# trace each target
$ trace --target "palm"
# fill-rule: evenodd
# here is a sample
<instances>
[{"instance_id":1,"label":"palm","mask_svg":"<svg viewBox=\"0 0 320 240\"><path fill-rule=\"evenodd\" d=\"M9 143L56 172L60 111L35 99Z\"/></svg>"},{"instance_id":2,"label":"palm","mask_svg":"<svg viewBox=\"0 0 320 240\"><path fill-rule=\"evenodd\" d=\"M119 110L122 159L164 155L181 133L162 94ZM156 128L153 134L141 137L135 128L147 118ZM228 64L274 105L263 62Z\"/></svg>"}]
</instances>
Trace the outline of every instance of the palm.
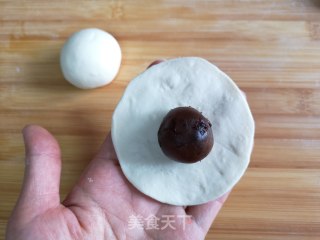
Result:
<instances>
[{"instance_id":1,"label":"palm","mask_svg":"<svg viewBox=\"0 0 320 240\"><path fill-rule=\"evenodd\" d=\"M127 181L122 172L114 151L110 135L105 141L100 151L87 168L71 192L64 201L60 204L59 193L60 155L58 145L51 135L40 127L32 126L25 130L27 150L31 148L27 154L28 162L25 177L24 187L14 212L8 225L7 238L12 239L142 239L203 239L213 219L219 211L224 199L197 206L185 208L163 204L148 197L138 191ZM129 226L129 221L132 217L141 219L144 225ZM158 217L157 225L149 226L147 219L150 215ZM168 216L173 222L169 226L165 227L164 216ZM38 169L51 169L44 177ZM44 147L48 149L43 152L36 152ZM184 216L192 215L191 220ZM40 179L41 176L48 180Z\"/></svg>"}]
</instances>

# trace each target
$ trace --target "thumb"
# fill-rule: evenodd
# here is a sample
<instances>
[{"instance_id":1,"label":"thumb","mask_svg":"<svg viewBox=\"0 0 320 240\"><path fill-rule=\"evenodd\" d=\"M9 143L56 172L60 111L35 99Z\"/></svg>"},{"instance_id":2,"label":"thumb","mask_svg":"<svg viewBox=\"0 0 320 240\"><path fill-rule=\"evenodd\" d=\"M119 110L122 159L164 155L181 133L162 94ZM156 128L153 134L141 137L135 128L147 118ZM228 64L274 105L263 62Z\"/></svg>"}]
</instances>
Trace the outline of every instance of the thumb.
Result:
<instances>
[{"instance_id":1,"label":"thumb","mask_svg":"<svg viewBox=\"0 0 320 240\"><path fill-rule=\"evenodd\" d=\"M26 153L25 164L26 164L25 169L24 180L22 189L15 211L18 212L23 213L22 216L34 217L46 211L51 208L57 207L60 203L59 189L61 168L60 149L58 144L54 137L46 130L40 126L30 125L24 128L23 133Z\"/></svg>"}]
</instances>

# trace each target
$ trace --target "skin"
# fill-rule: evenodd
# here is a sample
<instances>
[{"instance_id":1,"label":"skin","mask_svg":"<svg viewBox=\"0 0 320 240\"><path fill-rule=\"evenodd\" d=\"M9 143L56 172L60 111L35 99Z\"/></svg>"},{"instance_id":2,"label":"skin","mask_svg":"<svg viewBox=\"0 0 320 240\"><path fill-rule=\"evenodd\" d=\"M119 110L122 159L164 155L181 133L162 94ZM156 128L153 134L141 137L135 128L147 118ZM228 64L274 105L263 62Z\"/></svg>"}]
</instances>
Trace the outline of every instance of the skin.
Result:
<instances>
[{"instance_id":1,"label":"skin","mask_svg":"<svg viewBox=\"0 0 320 240\"><path fill-rule=\"evenodd\" d=\"M61 165L61 159L60 148L55 138L44 128L34 125L28 125L23 131L26 152L25 163L25 173L21 193L7 225L6 239L10 240L77 239L99 240L104 239L137 239L175 240L179 239L190 240L204 239L213 221L227 198L227 195L202 205L182 207L165 204L159 202L141 193L129 183L123 174L114 150L110 133L106 138L99 151L85 170L66 198L61 202L59 192ZM129 227L129 219L133 216L141 216L145 227L150 214L156 216L160 219L159 224L160 229L148 228ZM164 225L163 220L165 215L170 215L174 221L171 225L176 229L169 227L161 229Z\"/></svg>"}]
</instances>

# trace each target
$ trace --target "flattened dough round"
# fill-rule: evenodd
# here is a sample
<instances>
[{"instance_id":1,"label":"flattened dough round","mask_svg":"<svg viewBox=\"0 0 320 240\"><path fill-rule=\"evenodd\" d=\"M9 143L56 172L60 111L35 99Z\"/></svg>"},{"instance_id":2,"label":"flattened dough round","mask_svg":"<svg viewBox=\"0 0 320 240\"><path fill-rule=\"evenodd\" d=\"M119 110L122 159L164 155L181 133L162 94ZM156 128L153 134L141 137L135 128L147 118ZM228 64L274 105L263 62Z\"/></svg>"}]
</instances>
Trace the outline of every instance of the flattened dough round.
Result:
<instances>
[{"instance_id":1,"label":"flattened dough round","mask_svg":"<svg viewBox=\"0 0 320 240\"><path fill-rule=\"evenodd\" d=\"M230 190L238 181L244 173L248 165L253 146L254 132L254 121L247 102L240 90L230 78L215 66L202 58L192 57L185 57L163 62L148 69L131 81L126 90L113 115L112 124L112 137L115 149L123 171L128 180L138 189L145 194L161 202L176 205L195 205L204 203L217 198ZM164 155L158 144L157 133L162 120L168 111L179 106L191 106L200 112L211 121L215 141L213 149L208 156L199 162L192 164L186 164L173 161Z\"/></svg>"}]
</instances>

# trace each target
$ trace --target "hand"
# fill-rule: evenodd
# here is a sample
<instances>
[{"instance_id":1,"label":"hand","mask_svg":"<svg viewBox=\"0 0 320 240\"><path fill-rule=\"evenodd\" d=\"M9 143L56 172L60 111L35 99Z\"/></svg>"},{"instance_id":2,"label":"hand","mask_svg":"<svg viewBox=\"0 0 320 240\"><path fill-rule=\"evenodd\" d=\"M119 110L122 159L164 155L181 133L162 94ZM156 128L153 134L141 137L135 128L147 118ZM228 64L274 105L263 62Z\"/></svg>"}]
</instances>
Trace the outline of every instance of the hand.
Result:
<instances>
[{"instance_id":1,"label":"hand","mask_svg":"<svg viewBox=\"0 0 320 240\"><path fill-rule=\"evenodd\" d=\"M167 240L188 239L193 240L204 239L206 234L226 199L226 195L217 200L201 205L186 207L173 206L161 203L141 193L128 182L122 172L114 150L110 134L106 138L100 150L89 165L64 201L60 202L59 190L61 166L60 149L58 143L48 131L38 126L30 125L23 130L26 152L26 165L22 191L8 223L6 236L6 240L13 240L80 239L100 240L105 239L163 239ZM153 226L148 226L148 219L147 218L155 215L158 219ZM165 226L169 221L169 226Z\"/></svg>"}]
</instances>

